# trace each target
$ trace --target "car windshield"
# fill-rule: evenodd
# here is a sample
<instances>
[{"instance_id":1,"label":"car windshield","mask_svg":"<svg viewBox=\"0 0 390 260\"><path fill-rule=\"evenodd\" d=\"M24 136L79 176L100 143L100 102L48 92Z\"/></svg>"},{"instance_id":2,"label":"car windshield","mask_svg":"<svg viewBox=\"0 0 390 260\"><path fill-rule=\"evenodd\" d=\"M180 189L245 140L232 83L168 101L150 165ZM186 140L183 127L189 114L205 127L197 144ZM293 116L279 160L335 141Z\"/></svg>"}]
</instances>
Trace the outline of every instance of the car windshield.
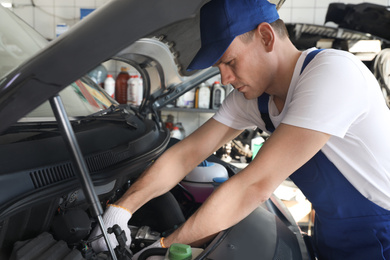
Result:
<instances>
[{"instance_id":1,"label":"car windshield","mask_svg":"<svg viewBox=\"0 0 390 260\"><path fill-rule=\"evenodd\" d=\"M86 78L81 79L76 81L59 93L67 113L70 120L73 120L79 117L87 116L108 108L117 103L96 85L93 81ZM49 102L47 101L23 118L18 121L20 122L47 121L55 121L55 118Z\"/></svg>"},{"instance_id":2,"label":"car windshield","mask_svg":"<svg viewBox=\"0 0 390 260\"><path fill-rule=\"evenodd\" d=\"M0 8L0 78L2 78L9 72L18 66L49 43L44 38L27 24L17 17L10 11L4 8Z\"/></svg>"},{"instance_id":3,"label":"car windshield","mask_svg":"<svg viewBox=\"0 0 390 260\"><path fill-rule=\"evenodd\" d=\"M47 45L48 41L27 24L10 11L0 6L0 81L10 72ZM76 81L59 93L63 102L68 115L71 119L75 117L86 116L108 108L117 102L111 98L94 82L87 77ZM49 102L47 101L23 118L18 122L45 121L54 121L55 119Z\"/></svg>"}]
</instances>

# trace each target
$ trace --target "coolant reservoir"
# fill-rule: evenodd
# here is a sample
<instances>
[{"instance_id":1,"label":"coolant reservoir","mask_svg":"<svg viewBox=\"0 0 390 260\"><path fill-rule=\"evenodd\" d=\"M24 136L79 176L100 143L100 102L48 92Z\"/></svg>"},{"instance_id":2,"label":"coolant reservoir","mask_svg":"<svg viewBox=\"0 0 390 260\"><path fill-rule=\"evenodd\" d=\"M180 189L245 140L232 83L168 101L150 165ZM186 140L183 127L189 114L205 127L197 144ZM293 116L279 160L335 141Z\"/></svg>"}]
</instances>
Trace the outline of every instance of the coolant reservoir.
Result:
<instances>
[{"instance_id":1,"label":"coolant reservoir","mask_svg":"<svg viewBox=\"0 0 390 260\"><path fill-rule=\"evenodd\" d=\"M173 243L169 248L165 256L164 260L190 260L195 259L201 252L202 254L203 249L197 248L191 248L191 246L183 244Z\"/></svg>"},{"instance_id":2,"label":"coolant reservoir","mask_svg":"<svg viewBox=\"0 0 390 260\"><path fill-rule=\"evenodd\" d=\"M228 173L225 167L220 164L216 163L212 163L205 161L198 166L187 175L180 183L194 196L195 201L199 203L203 203L214 190L214 183L213 179L217 178L228 179Z\"/></svg>"}]
</instances>

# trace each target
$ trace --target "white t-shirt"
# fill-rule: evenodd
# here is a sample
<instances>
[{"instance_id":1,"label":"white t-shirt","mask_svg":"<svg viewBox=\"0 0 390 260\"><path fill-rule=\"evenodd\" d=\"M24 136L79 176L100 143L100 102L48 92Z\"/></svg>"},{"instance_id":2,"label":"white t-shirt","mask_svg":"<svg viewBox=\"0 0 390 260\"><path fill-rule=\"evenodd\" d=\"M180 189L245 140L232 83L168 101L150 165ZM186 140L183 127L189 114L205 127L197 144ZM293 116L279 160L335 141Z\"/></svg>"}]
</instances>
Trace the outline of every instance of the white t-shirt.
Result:
<instances>
[{"instance_id":1,"label":"white t-shirt","mask_svg":"<svg viewBox=\"0 0 390 260\"><path fill-rule=\"evenodd\" d=\"M390 210L390 111L387 107L376 79L365 65L353 55L348 52L328 49L321 52L309 63L300 76L300 71L306 55L316 48L312 48L302 53L296 65L284 107L280 114L271 97L268 105L271 120L275 127L282 123L319 131L332 135L328 142L321 150L355 188L368 199L385 209ZM237 129L242 129L258 127L266 132L265 126L258 109L257 99L248 100L235 89L226 99L219 110L213 118L230 127Z\"/></svg>"}]
</instances>

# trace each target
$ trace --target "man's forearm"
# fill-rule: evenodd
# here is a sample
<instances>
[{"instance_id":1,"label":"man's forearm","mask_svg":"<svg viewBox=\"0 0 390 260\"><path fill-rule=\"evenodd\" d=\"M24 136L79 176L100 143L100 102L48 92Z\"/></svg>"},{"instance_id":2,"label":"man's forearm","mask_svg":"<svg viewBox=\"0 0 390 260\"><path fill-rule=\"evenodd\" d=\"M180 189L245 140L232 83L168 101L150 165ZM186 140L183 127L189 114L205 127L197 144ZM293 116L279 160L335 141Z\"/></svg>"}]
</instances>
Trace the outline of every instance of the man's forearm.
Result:
<instances>
[{"instance_id":1,"label":"man's forearm","mask_svg":"<svg viewBox=\"0 0 390 260\"><path fill-rule=\"evenodd\" d=\"M258 189L258 185L251 185L249 181L247 186L242 181L246 178L241 178L238 176L234 176L218 188L198 210L177 230L171 235L164 240L164 245L169 246L173 243L179 243L190 244L194 246L198 246L203 243L206 239L215 235L219 232L228 228L236 224L247 216L257 207L268 198L270 194L266 194ZM227 198L229 198L229 202L227 202Z\"/></svg>"},{"instance_id":2,"label":"man's forearm","mask_svg":"<svg viewBox=\"0 0 390 260\"><path fill-rule=\"evenodd\" d=\"M179 153L181 145L177 144L167 151L149 168L141 175L135 183L131 185L129 189L115 204L127 208L133 213L150 200L167 192L183 179L188 172L197 165L196 159L183 155L184 151Z\"/></svg>"},{"instance_id":3,"label":"man's forearm","mask_svg":"<svg viewBox=\"0 0 390 260\"><path fill-rule=\"evenodd\" d=\"M278 128L262 147L255 159L242 171L221 185L198 210L180 228L165 240L165 244L178 243L190 244L217 233L236 224L248 215L263 202L269 198L274 191L285 179L319 151L330 137L330 135L308 129L282 124Z\"/></svg>"}]
</instances>

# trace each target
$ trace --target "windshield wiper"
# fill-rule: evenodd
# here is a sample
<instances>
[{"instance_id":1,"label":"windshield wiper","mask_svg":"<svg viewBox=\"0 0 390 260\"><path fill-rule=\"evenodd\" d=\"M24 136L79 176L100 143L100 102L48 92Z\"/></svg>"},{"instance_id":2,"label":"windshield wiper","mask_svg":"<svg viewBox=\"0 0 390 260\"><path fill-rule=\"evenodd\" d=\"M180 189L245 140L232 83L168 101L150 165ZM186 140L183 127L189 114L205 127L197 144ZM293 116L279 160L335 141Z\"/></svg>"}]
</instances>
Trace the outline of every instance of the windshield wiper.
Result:
<instances>
[{"instance_id":1,"label":"windshield wiper","mask_svg":"<svg viewBox=\"0 0 390 260\"><path fill-rule=\"evenodd\" d=\"M138 128L138 125L134 122L133 118L136 116L128 112L129 105L124 104L123 105L111 106L107 109L91 114L91 115L79 118L78 119L79 122L95 120L103 121L118 122L122 123L124 122L128 125L136 129Z\"/></svg>"}]
</instances>

